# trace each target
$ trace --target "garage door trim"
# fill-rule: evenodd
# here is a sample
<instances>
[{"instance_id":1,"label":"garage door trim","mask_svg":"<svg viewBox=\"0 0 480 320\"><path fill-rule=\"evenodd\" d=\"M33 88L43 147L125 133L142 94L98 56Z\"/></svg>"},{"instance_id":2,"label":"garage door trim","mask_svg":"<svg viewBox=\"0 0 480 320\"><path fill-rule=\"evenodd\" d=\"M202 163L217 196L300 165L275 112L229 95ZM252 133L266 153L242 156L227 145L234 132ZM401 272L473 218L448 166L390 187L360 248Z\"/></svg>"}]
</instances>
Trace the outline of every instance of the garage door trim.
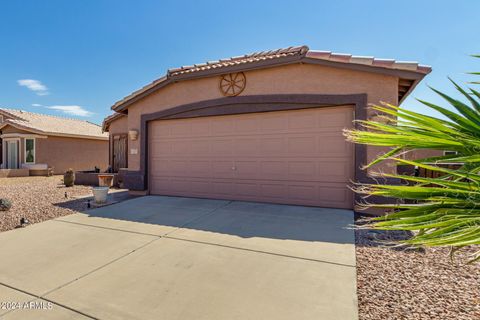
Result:
<instances>
[{"instance_id":1,"label":"garage door trim","mask_svg":"<svg viewBox=\"0 0 480 320\"><path fill-rule=\"evenodd\" d=\"M148 114L141 115L140 142L141 146L140 155L140 170L136 171L129 171L125 172L124 182L128 189L141 191L148 190L148 122L157 120L177 119L199 117L240 114L262 112L293 110L328 107L347 105L353 105L355 115L354 120L366 120L367 116L366 110L367 100L367 94L332 95L312 94L281 94L277 95L257 95L229 97L203 101L177 106L164 110ZM361 182L367 181L367 175L360 167L365 164L367 160L366 145L355 145L354 149L354 172L355 180ZM354 124L358 129L358 123Z\"/></svg>"}]
</instances>

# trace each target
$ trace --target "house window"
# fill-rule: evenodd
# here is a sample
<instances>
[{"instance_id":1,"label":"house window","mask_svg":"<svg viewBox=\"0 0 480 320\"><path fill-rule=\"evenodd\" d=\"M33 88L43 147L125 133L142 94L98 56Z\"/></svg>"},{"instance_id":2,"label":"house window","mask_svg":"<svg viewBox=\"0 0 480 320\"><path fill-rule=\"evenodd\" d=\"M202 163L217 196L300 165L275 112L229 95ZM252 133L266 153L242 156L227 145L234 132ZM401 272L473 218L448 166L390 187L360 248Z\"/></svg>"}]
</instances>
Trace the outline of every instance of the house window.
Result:
<instances>
[{"instance_id":1,"label":"house window","mask_svg":"<svg viewBox=\"0 0 480 320\"><path fill-rule=\"evenodd\" d=\"M25 163L30 164L36 163L35 162L35 139L25 139Z\"/></svg>"},{"instance_id":2,"label":"house window","mask_svg":"<svg viewBox=\"0 0 480 320\"><path fill-rule=\"evenodd\" d=\"M0 115L0 124L3 123L3 115Z\"/></svg>"}]
</instances>

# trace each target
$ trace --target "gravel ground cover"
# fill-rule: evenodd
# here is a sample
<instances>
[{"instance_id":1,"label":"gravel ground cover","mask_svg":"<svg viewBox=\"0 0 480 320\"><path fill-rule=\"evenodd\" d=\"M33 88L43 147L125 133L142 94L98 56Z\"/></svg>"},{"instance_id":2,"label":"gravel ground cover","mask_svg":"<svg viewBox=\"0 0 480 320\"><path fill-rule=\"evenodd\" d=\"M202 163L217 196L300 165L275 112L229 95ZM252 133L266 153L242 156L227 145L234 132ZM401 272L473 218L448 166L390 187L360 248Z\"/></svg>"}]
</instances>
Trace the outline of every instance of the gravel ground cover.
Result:
<instances>
[{"instance_id":1,"label":"gravel ground cover","mask_svg":"<svg viewBox=\"0 0 480 320\"><path fill-rule=\"evenodd\" d=\"M35 223L52 219L86 209L86 202L75 197L91 195L91 187L85 186L75 186L67 188L62 184L63 176L53 176L51 177L29 177L7 178L0 178L0 198L6 198L12 201L12 207L9 211L5 212L0 211L0 232L13 229L19 225L21 218L26 218L31 223ZM67 192L67 198L64 196Z\"/></svg>"},{"instance_id":2,"label":"gravel ground cover","mask_svg":"<svg viewBox=\"0 0 480 320\"><path fill-rule=\"evenodd\" d=\"M380 233L376 234L366 230L356 230L357 278L360 320L415 319L441 319L452 320L461 319L469 320L480 319L480 264L466 265L466 253L457 255L452 262L447 248L430 248L419 250L407 250L395 248L389 248L379 244L375 239L386 240L393 238L403 238L405 234Z\"/></svg>"}]
</instances>

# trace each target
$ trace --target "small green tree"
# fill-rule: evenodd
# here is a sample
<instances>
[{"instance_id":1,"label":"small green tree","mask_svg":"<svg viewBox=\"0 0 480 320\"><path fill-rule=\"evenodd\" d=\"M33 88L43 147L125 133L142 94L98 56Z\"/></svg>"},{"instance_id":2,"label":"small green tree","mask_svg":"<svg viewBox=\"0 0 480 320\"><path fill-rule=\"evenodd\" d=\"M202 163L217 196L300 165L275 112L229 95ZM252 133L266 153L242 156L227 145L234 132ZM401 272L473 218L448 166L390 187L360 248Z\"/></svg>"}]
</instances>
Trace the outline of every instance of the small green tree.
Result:
<instances>
[{"instance_id":1,"label":"small green tree","mask_svg":"<svg viewBox=\"0 0 480 320\"><path fill-rule=\"evenodd\" d=\"M443 107L422 100L418 100L427 107L443 115L445 119L426 115L387 104L372 107L383 117L387 117L390 121L360 121L361 129L345 130L345 135L349 141L360 144L393 148L366 166L367 168L387 159L393 160L398 164L410 165L438 172L441 176L437 178L420 177L405 175L375 173L384 177L399 178L410 183L399 185L366 184L358 183L353 188L366 199L364 206L382 208L388 213L384 216L370 219L368 226L376 229L387 230L409 230L414 232L414 236L402 243L417 246L451 246L452 254L463 247L480 244L480 92L471 88L465 89L450 79L465 102L453 98L431 87L431 89L445 99L457 112L451 111ZM404 159L402 155L417 149L427 149L457 151L455 154L409 161ZM368 196L378 196L401 199L401 204L382 204L368 203ZM480 261L480 249L471 256L470 262ZM446 169L446 163L454 163L459 165L458 169Z\"/></svg>"}]
</instances>

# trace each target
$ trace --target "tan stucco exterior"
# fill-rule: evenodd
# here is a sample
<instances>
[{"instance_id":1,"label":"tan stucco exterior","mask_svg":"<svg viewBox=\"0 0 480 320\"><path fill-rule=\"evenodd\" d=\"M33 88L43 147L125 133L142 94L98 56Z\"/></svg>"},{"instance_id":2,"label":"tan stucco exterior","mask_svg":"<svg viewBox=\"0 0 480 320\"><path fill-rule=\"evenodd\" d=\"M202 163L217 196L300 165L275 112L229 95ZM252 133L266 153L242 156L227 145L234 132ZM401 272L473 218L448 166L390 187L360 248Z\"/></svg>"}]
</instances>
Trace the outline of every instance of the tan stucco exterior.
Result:
<instances>
[{"instance_id":1,"label":"tan stucco exterior","mask_svg":"<svg viewBox=\"0 0 480 320\"><path fill-rule=\"evenodd\" d=\"M394 104L398 104L398 77L384 74L346 69L335 68L327 66L307 64L294 64L264 69L246 71L247 86L240 96L276 94L357 94L366 93L368 97L368 103L376 104L382 101ZM223 97L219 89L219 76L181 81L164 87L129 106L127 121L129 130L140 130L142 114L147 114L164 110L180 105ZM140 170L140 156L141 150L140 139L133 141L129 140L129 151L136 148L137 154L129 153L129 170ZM369 162L380 153L381 149L368 147L367 156ZM113 121L109 126L123 128L124 117ZM386 165L380 169L391 172L392 167Z\"/></svg>"},{"instance_id":2,"label":"tan stucco exterior","mask_svg":"<svg viewBox=\"0 0 480 320\"><path fill-rule=\"evenodd\" d=\"M126 116L122 116L110 123L108 131L110 136L117 134L124 134L128 133L128 117Z\"/></svg>"},{"instance_id":3,"label":"tan stucco exterior","mask_svg":"<svg viewBox=\"0 0 480 320\"><path fill-rule=\"evenodd\" d=\"M25 137L30 137L35 138L35 164L45 164L49 167L54 169L54 174L63 174L67 169L71 168L76 171L81 170L93 170L95 166L99 167L102 171L107 169L108 165L108 140L60 137L56 136L40 135L13 127L9 125L2 129L2 134L8 134L15 139L19 139L19 158L21 164L25 163ZM18 137L14 136L18 133Z\"/></svg>"},{"instance_id":4,"label":"tan stucco exterior","mask_svg":"<svg viewBox=\"0 0 480 320\"><path fill-rule=\"evenodd\" d=\"M63 174L67 169L71 168L76 171L83 170L91 170L97 165L103 172L108 166L108 141L104 140L99 140L81 139L58 137L51 136L46 139L37 139L36 148L37 163L47 163L49 167L53 167L56 174Z\"/></svg>"}]
</instances>

